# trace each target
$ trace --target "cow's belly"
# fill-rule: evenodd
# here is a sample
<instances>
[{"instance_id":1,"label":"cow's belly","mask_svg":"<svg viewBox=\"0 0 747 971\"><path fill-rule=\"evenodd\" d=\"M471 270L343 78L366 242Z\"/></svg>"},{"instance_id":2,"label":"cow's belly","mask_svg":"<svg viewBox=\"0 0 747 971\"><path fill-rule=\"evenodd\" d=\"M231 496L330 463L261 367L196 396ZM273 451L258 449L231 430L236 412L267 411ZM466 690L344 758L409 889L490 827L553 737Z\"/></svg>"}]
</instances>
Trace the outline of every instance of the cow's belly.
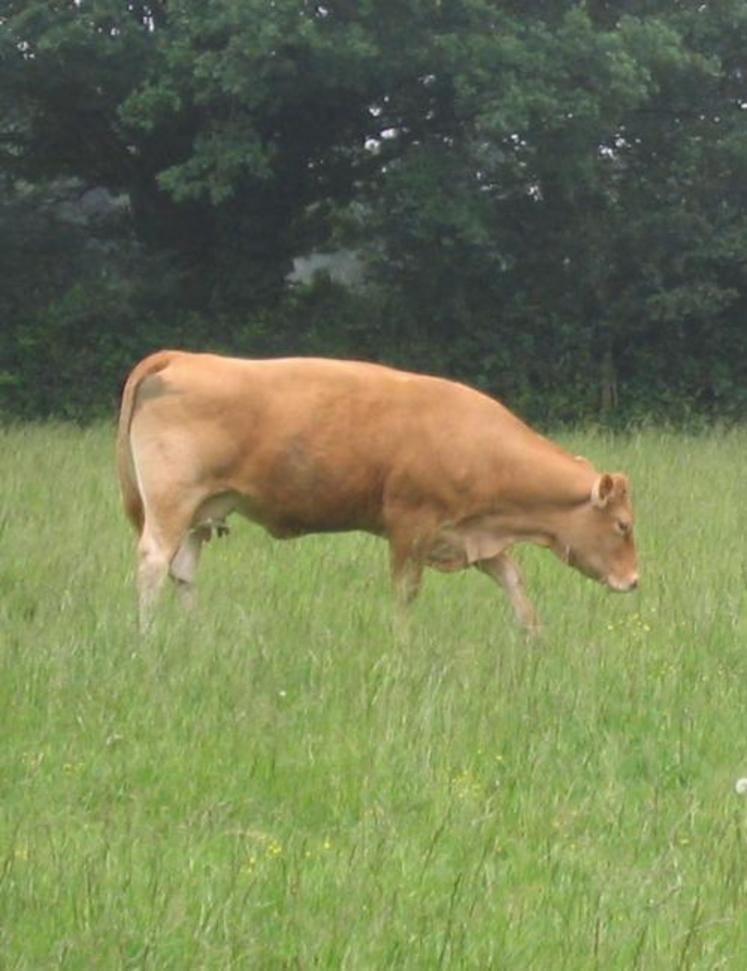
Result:
<instances>
[{"instance_id":1,"label":"cow's belly","mask_svg":"<svg viewBox=\"0 0 747 971\"><path fill-rule=\"evenodd\" d=\"M248 518L264 526L274 537L283 538L318 532L338 532L351 530L382 531L382 490L379 478L371 464L350 455L320 454L297 439L283 447L251 454L231 482L231 489L241 497L237 509Z\"/></svg>"},{"instance_id":2,"label":"cow's belly","mask_svg":"<svg viewBox=\"0 0 747 971\"><path fill-rule=\"evenodd\" d=\"M381 518L379 509L365 497L338 497L336 501L326 497L306 497L293 500L286 497L270 496L259 496L255 494L241 496L235 508L240 514L264 527L273 536L280 539L291 538L312 533L339 532L361 530L379 534L381 530Z\"/></svg>"}]
</instances>

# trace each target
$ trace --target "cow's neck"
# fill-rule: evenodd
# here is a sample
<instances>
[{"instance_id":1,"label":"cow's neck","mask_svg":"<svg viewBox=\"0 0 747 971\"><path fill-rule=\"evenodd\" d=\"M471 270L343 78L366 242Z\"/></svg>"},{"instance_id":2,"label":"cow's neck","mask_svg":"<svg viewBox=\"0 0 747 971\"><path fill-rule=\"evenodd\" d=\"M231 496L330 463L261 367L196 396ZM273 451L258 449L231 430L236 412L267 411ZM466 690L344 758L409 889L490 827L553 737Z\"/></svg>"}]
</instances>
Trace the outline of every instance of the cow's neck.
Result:
<instances>
[{"instance_id":1,"label":"cow's neck","mask_svg":"<svg viewBox=\"0 0 747 971\"><path fill-rule=\"evenodd\" d=\"M516 541L556 547L562 543L561 533L565 533L569 515L589 501L593 483L598 474L588 462L578 459L549 442L538 436L540 446L529 454L525 453L517 463L515 473L510 467L506 469L500 492L496 520L502 531L514 537Z\"/></svg>"},{"instance_id":2,"label":"cow's neck","mask_svg":"<svg viewBox=\"0 0 747 971\"><path fill-rule=\"evenodd\" d=\"M537 442L532 450L524 448L515 455L501 456L498 463L498 492L503 503L508 509L512 506L523 513L530 511L541 517L552 516L559 510L566 511L588 500L595 480L598 474L586 460L575 457L537 435Z\"/></svg>"}]
</instances>

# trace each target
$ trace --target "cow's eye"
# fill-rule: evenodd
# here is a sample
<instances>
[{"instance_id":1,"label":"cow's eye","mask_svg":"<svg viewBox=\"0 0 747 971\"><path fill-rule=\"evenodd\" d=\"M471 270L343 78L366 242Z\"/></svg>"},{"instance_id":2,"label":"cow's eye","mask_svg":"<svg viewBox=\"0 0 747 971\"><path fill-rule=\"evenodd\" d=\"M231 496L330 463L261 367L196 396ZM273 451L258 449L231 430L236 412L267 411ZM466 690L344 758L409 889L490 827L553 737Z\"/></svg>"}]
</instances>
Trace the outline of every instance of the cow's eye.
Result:
<instances>
[{"instance_id":1,"label":"cow's eye","mask_svg":"<svg viewBox=\"0 0 747 971\"><path fill-rule=\"evenodd\" d=\"M630 532L632 528L632 524L628 521L624 520L617 520L616 525L617 531L622 535L626 535Z\"/></svg>"}]
</instances>

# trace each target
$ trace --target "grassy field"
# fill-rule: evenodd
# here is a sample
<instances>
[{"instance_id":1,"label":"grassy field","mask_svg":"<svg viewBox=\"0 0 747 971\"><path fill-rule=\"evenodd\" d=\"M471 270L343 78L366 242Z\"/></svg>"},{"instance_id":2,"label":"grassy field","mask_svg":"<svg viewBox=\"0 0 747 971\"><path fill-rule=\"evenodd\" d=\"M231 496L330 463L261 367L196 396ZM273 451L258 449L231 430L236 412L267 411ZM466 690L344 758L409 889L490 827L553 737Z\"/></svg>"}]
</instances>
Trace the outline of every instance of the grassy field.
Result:
<instances>
[{"instance_id":1,"label":"grassy field","mask_svg":"<svg viewBox=\"0 0 747 971\"><path fill-rule=\"evenodd\" d=\"M520 552L528 587L547 628L541 645L527 646L501 593L475 571L448 577L430 573L414 610L409 644L391 638L386 546L369 536L319 537L280 544L245 522L206 550L200 574L201 608L186 620L168 596L150 639L138 639L133 611L134 538L120 511L113 474L111 430L49 426L0 431L0 968L343 969L727 969L747 967L747 797L736 794L735 783L747 770L747 431L689 437L652 431L617 439L580 433L562 440L604 468L625 468L634 482L643 584L637 594L614 597L537 549Z\"/></svg>"}]
</instances>

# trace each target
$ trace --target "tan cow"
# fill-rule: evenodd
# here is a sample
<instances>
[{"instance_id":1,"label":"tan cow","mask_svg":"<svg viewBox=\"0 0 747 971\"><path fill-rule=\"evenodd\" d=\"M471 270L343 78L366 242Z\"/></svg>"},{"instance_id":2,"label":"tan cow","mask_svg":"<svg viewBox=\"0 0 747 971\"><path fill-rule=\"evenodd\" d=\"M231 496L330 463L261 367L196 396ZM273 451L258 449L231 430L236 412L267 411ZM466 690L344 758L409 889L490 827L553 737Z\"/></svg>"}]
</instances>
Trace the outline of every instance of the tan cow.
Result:
<instances>
[{"instance_id":1,"label":"tan cow","mask_svg":"<svg viewBox=\"0 0 747 971\"><path fill-rule=\"evenodd\" d=\"M141 625L147 625L152 605L168 573L189 604L202 544L235 511L264 526L274 537L287 538L313 532L361 530L385 537L389 542L392 577L398 605L405 606L417 594L424 565L447 571L476 566L503 586L521 623L534 630L539 623L508 551L515 542L531 542L549 548L564 562L620 592L634 589L638 578L628 480L622 473L603 474L532 430L497 401L462 384L369 363L311 358L248 360L164 350L146 358L131 372L124 390L118 434L118 468L125 508L139 535L138 589Z\"/></svg>"}]
</instances>

